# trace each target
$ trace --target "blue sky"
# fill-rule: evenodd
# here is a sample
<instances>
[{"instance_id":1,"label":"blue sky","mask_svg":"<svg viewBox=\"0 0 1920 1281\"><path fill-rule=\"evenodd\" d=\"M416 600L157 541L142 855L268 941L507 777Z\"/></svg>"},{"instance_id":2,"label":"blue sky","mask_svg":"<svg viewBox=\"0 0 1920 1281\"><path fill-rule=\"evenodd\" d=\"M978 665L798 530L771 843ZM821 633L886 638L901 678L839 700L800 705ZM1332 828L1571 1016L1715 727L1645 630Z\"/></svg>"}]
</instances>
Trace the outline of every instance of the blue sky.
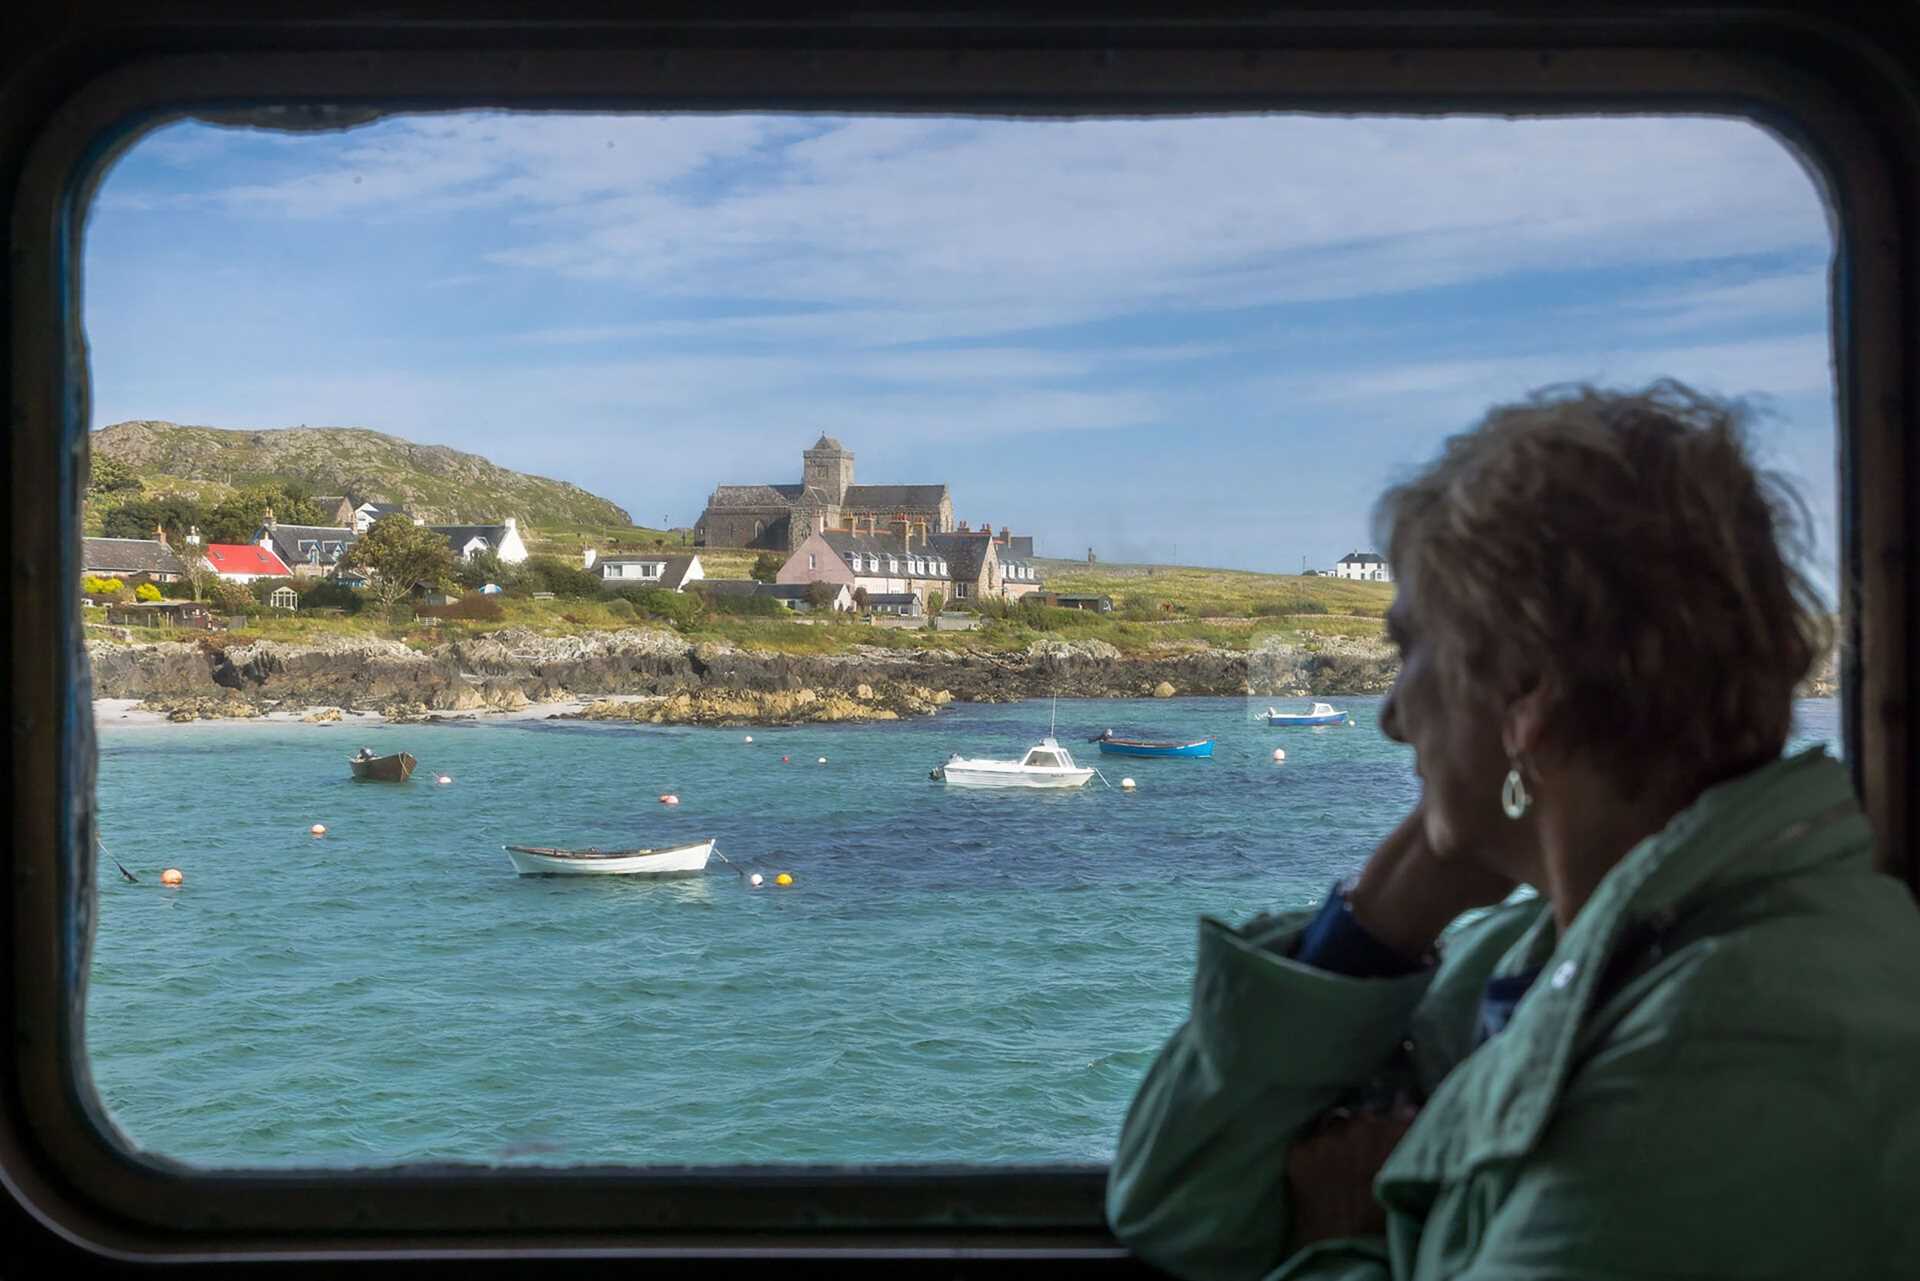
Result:
<instances>
[{"instance_id":1,"label":"blue sky","mask_svg":"<svg viewBox=\"0 0 1920 1281\"><path fill-rule=\"evenodd\" d=\"M797 481L801 451L825 430L854 450L861 482L950 484L959 518L1035 533L1041 553L1296 571L1368 546L1369 508L1380 489L1492 404L1560 380L1636 385L1663 374L1763 403L1762 459L1800 481L1831 563L1835 442L1825 286L1832 237L1814 186L1782 143L1744 121L1701 118L1530 119L1259 116L1066 122L890 117L493 115L404 116L345 133L299 136L175 123L134 144L102 184L89 224L84 284L96 427L138 417L226 427L361 425L576 483L621 503L642 523L692 524L714 483Z\"/></svg>"}]
</instances>

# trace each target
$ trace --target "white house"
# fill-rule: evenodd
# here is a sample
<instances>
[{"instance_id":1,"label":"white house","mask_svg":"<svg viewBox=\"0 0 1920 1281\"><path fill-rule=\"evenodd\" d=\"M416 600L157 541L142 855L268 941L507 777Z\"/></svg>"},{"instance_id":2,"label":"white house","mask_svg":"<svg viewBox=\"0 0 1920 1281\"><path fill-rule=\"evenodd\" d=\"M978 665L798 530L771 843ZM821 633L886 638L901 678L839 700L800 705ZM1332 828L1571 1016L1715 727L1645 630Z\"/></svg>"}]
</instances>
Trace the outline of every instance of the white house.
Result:
<instances>
[{"instance_id":1,"label":"white house","mask_svg":"<svg viewBox=\"0 0 1920 1281\"><path fill-rule=\"evenodd\" d=\"M406 516L416 524L425 523L413 518L402 505L364 501L351 509L351 526L357 535L364 535L375 521L389 515L397 515Z\"/></svg>"},{"instance_id":2,"label":"white house","mask_svg":"<svg viewBox=\"0 0 1920 1281\"><path fill-rule=\"evenodd\" d=\"M1334 577L1363 581L1392 582L1390 569L1385 559L1374 552L1355 552L1350 553L1335 564Z\"/></svg>"},{"instance_id":3,"label":"white house","mask_svg":"<svg viewBox=\"0 0 1920 1281\"><path fill-rule=\"evenodd\" d=\"M457 558L464 562L483 552L492 552L503 564L517 564L526 561L528 553L518 530L516 517L507 516L501 524L457 525L430 525L425 527L447 538Z\"/></svg>"},{"instance_id":4,"label":"white house","mask_svg":"<svg viewBox=\"0 0 1920 1281\"><path fill-rule=\"evenodd\" d=\"M669 555L599 556L595 550L589 548L584 554L584 568L597 574L606 586L625 584L660 587L668 590L681 591L689 584L706 578L698 555Z\"/></svg>"}]
</instances>

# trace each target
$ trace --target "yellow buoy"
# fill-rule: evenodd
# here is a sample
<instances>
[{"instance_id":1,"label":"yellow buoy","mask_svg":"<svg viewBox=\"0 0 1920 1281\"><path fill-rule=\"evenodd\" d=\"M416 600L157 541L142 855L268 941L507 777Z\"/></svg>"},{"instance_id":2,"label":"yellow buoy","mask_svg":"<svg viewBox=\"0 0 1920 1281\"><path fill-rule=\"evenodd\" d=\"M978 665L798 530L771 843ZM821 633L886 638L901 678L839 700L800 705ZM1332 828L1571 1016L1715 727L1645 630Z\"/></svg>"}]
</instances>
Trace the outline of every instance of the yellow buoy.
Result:
<instances>
[{"instance_id":1,"label":"yellow buoy","mask_svg":"<svg viewBox=\"0 0 1920 1281\"><path fill-rule=\"evenodd\" d=\"M789 873L781 872L775 878L775 884L783 886L790 886L794 883L794 879Z\"/></svg>"},{"instance_id":2,"label":"yellow buoy","mask_svg":"<svg viewBox=\"0 0 1920 1281\"><path fill-rule=\"evenodd\" d=\"M326 834L327 829L323 824L315 823L309 829L311 834L316 837L320 837Z\"/></svg>"},{"instance_id":3,"label":"yellow buoy","mask_svg":"<svg viewBox=\"0 0 1920 1281\"><path fill-rule=\"evenodd\" d=\"M163 885L170 886L179 886L183 884L184 878L182 872L176 868L167 868L161 874L160 880Z\"/></svg>"}]
</instances>

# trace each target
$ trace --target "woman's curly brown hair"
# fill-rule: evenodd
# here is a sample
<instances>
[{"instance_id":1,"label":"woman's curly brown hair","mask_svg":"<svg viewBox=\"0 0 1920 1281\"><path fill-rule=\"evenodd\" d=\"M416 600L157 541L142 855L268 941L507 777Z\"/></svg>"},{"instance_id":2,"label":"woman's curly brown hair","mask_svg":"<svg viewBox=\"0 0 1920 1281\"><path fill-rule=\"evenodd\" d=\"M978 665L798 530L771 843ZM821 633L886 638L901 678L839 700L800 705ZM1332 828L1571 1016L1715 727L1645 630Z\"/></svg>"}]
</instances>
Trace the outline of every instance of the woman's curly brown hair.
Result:
<instances>
[{"instance_id":1,"label":"woman's curly brown hair","mask_svg":"<svg viewBox=\"0 0 1920 1281\"><path fill-rule=\"evenodd\" d=\"M1785 479L1757 470L1747 454L1745 404L1714 400L1671 380L1635 393L1613 393L1586 387L1544 389L1520 404L1495 407L1477 427L1448 439L1438 460L1382 496L1374 520L1396 575L1418 578L1422 630L1440 647L1436 655L1459 691L1500 708L1538 685L1549 694L1551 747L1586 756L1630 788L1654 781L1649 766L1664 765L1666 782L1701 787L1778 756L1789 733L1793 690L1830 642L1830 625L1815 590L1793 562L1805 560L1808 521L1803 503Z\"/></svg>"}]
</instances>

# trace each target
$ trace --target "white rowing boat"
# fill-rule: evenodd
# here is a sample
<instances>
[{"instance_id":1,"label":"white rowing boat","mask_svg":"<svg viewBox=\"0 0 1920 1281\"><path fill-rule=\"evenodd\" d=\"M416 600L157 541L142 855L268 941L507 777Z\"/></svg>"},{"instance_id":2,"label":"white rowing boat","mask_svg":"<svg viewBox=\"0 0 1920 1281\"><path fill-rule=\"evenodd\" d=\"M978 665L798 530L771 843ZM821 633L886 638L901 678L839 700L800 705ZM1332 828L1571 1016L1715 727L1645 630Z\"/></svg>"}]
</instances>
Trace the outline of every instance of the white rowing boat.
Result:
<instances>
[{"instance_id":1,"label":"white rowing boat","mask_svg":"<svg viewBox=\"0 0 1920 1281\"><path fill-rule=\"evenodd\" d=\"M704 870L712 853L715 842L709 839L700 843L657 849L601 850L597 848L575 849L502 845L512 864L520 874L542 876L690 874Z\"/></svg>"},{"instance_id":2,"label":"white rowing boat","mask_svg":"<svg viewBox=\"0 0 1920 1281\"><path fill-rule=\"evenodd\" d=\"M951 786L979 788L1078 788L1095 775L1094 768L1076 766L1068 750L1049 735L1017 761L961 757L957 754L930 772L931 778Z\"/></svg>"}]
</instances>

